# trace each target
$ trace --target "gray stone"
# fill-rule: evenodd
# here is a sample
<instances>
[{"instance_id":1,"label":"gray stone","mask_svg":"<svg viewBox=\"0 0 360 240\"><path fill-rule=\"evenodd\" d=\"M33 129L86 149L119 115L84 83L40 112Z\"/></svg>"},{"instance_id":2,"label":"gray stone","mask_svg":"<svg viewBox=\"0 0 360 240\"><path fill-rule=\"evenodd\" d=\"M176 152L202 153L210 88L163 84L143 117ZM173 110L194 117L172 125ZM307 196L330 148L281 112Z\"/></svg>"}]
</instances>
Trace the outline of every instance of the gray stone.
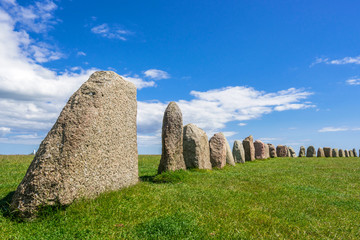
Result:
<instances>
[{"instance_id":1,"label":"gray stone","mask_svg":"<svg viewBox=\"0 0 360 240\"><path fill-rule=\"evenodd\" d=\"M232 154L232 151L228 142L225 136L224 136L226 143L226 163L232 166L235 166L235 162Z\"/></svg>"},{"instance_id":2,"label":"gray stone","mask_svg":"<svg viewBox=\"0 0 360 240\"><path fill-rule=\"evenodd\" d=\"M292 147L288 147L288 149L290 156L288 157L296 158L297 157L296 153Z\"/></svg>"},{"instance_id":3,"label":"gray stone","mask_svg":"<svg viewBox=\"0 0 360 240\"><path fill-rule=\"evenodd\" d=\"M332 151L332 157L339 157L339 150L337 148L333 148Z\"/></svg>"},{"instance_id":4,"label":"gray stone","mask_svg":"<svg viewBox=\"0 0 360 240\"><path fill-rule=\"evenodd\" d=\"M314 146L309 146L307 149L306 157L316 157L316 152Z\"/></svg>"},{"instance_id":5,"label":"gray stone","mask_svg":"<svg viewBox=\"0 0 360 240\"><path fill-rule=\"evenodd\" d=\"M209 142L210 150L210 160L213 168L223 168L226 164L226 141L225 136L221 133L217 133L211 138Z\"/></svg>"},{"instance_id":6,"label":"gray stone","mask_svg":"<svg viewBox=\"0 0 360 240\"><path fill-rule=\"evenodd\" d=\"M183 134L183 155L186 166L186 168L209 169L213 169L210 161L210 151L208 139L207 135L204 131L193 124L188 124L184 127Z\"/></svg>"},{"instance_id":7,"label":"gray stone","mask_svg":"<svg viewBox=\"0 0 360 240\"><path fill-rule=\"evenodd\" d=\"M46 206L70 205L75 199L92 198L105 191L117 190L134 184L138 182L138 166L136 118L137 112L136 89L135 85L126 81L114 72L106 71L100 71L92 74L88 80L71 96L54 125L40 145L38 150L23 179L16 191L11 202L11 208L22 217L29 218L36 217L39 207Z\"/></svg>"},{"instance_id":8,"label":"gray stone","mask_svg":"<svg viewBox=\"0 0 360 240\"><path fill-rule=\"evenodd\" d=\"M282 145L278 145L276 149L277 156L280 157L287 157L288 155L288 150L287 146Z\"/></svg>"},{"instance_id":9,"label":"gray stone","mask_svg":"<svg viewBox=\"0 0 360 240\"><path fill-rule=\"evenodd\" d=\"M264 159L268 158L266 156L266 146L265 146L266 144L259 140L257 140L254 142L255 152L255 158L258 159Z\"/></svg>"},{"instance_id":10,"label":"gray stone","mask_svg":"<svg viewBox=\"0 0 360 240\"><path fill-rule=\"evenodd\" d=\"M299 157L305 157L306 156L305 151L305 147L303 146L301 146L299 152Z\"/></svg>"},{"instance_id":11,"label":"gray stone","mask_svg":"<svg viewBox=\"0 0 360 240\"><path fill-rule=\"evenodd\" d=\"M349 153L348 150L344 150L345 156L345 157L349 157Z\"/></svg>"},{"instance_id":12,"label":"gray stone","mask_svg":"<svg viewBox=\"0 0 360 240\"><path fill-rule=\"evenodd\" d=\"M357 153L355 148L351 151L353 151L353 157L357 157Z\"/></svg>"},{"instance_id":13,"label":"gray stone","mask_svg":"<svg viewBox=\"0 0 360 240\"><path fill-rule=\"evenodd\" d=\"M345 153L343 149L339 149L339 157L345 157Z\"/></svg>"},{"instance_id":14,"label":"gray stone","mask_svg":"<svg viewBox=\"0 0 360 240\"><path fill-rule=\"evenodd\" d=\"M270 158L270 152L269 145L267 144L265 144L265 157L266 159Z\"/></svg>"},{"instance_id":15,"label":"gray stone","mask_svg":"<svg viewBox=\"0 0 360 240\"><path fill-rule=\"evenodd\" d=\"M277 157L276 150L275 146L272 144L268 144L269 148L269 154L271 158L276 158Z\"/></svg>"},{"instance_id":16,"label":"gray stone","mask_svg":"<svg viewBox=\"0 0 360 240\"><path fill-rule=\"evenodd\" d=\"M243 145L245 152L245 160L248 161L254 161L255 159L255 149L253 141L253 138L251 134L250 136L244 139L243 141Z\"/></svg>"},{"instance_id":17,"label":"gray stone","mask_svg":"<svg viewBox=\"0 0 360 240\"><path fill-rule=\"evenodd\" d=\"M164 113L162 129L162 153L160 163L158 169L159 174L165 171L173 171L182 169L186 169L185 162L183 156L183 122L181 110L175 102L170 102L167 107Z\"/></svg>"},{"instance_id":18,"label":"gray stone","mask_svg":"<svg viewBox=\"0 0 360 240\"><path fill-rule=\"evenodd\" d=\"M329 147L325 147L323 148L325 156L326 157L332 157L332 149Z\"/></svg>"},{"instance_id":19,"label":"gray stone","mask_svg":"<svg viewBox=\"0 0 360 240\"><path fill-rule=\"evenodd\" d=\"M317 157L325 157L325 156L323 148L318 148Z\"/></svg>"},{"instance_id":20,"label":"gray stone","mask_svg":"<svg viewBox=\"0 0 360 240\"><path fill-rule=\"evenodd\" d=\"M355 157L353 155L353 151L352 150L348 150L348 153L349 157Z\"/></svg>"},{"instance_id":21,"label":"gray stone","mask_svg":"<svg viewBox=\"0 0 360 240\"><path fill-rule=\"evenodd\" d=\"M236 140L234 142L233 149L233 153L234 161L237 163L245 163L245 151L243 146L242 141Z\"/></svg>"}]
</instances>

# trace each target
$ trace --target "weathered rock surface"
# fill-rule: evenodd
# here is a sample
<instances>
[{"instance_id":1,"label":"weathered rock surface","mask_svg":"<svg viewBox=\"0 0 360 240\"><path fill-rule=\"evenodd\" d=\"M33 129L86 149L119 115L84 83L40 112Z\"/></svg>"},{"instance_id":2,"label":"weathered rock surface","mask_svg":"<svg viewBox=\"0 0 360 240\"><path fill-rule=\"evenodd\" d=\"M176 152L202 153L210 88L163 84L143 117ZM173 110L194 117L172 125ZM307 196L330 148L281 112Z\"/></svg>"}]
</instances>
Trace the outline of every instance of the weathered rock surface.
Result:
<instances>
[{"instance_id":1,"label":"weathered rock surface","mask_svg":"<svg viewBox=\"0 0 360 240\"><path fill-rule=\"evenodd\" d=\"M243 145L245 152L245 160L248 161L254 161L255 159L255 149L252 135L251 135L243 140Z\"/></svg>"},{"instance_id":2,"label":"weathered rock surface","mask_svg":"<svg viewBox=\"0 0 360 240\"><path fill-rule=\"evenodd\" d=\"M163 119L162 132L162 153L160 163L158 169L158 173L161 173L165 171L173 171L182 169L186 169L185 162L183 156L183 122L181 110L175 102L170 102L167 107L165 111Z\"/></svg>"},{"instance_id":3,"label":"weathered rock surface","mask_svg":"<svg viewBox=\"0 0 360 240\"><path fill-rule=\"evenodd\" d=\"M277 157L276 150L275 146L272 144L268 144L269 148L269 154L271 158L276 158Z\"/></svg>"},{"instance_id":4,"label":"weathered rock surface","mask_svg":"<svg viewBox=\"0 0 360 240\"><path fill-rule=\"evenodd\" d=\"M355 148L351 151L353 151L353 157L357 157L357 153Z\"/></svg>"},{"instance_id":5,"label":"weathered rock surface","mask_svg":"<svg viewBox=\"0 0 360 240\"><path fill-rule=\"evenodd\" d=\"M339 150L337 148L333 148L332 151L332 157L339 157Z\"/></svg>"},{"instance_id":6,"label":"weathered rock surface","mask_svg":"<svg viewBox=\"0 0 360 240\"><path fill-rule=\"evenodd\" d=\"M323 148L318 148L317 155L317 157L325 157L324 151Z\"/></svg>"},{"instance_id":7,"label":"weathered rock surface","mask_svg":"<svg viewBox=\"0 0 360 240\"><path fill-rule=\"evenodd\" d=\"M339 157L345 157L345 153L343 149L339 149Z\"/></svg>"},{"instance_id":8,"label":"weathered rock surface","mask_svg":"<svg viewBox=\"0 0 360 240\"><path fill-rule=\"evenodd\" d=\"M345 156L345 157L349 157L349 153L348 150L344 150Z\"/></svg>"},{"instance_id":9,"label":"weathered rock surface","mask_svg":"<svg viewBox=\"0 0 360 240\"><path fill-rule=\"evenodd\" d=\"M209 142L210 150L210 160L213 168L223 168L226 164L226 141L225 136L221 133L217 133L211 138Z\"/></svg>"},{"instance_id":10,"label":"weathered rock surface","mask_svg":"<svg viewBox=\"0 0 360 240\"><path fill-rule=\"evenodd\" d=\"M270 158L270 152L269 145L267 144L265 144L265 157L266 159Z\"/></svg>"},{"instance_id":11,"label":"weathered rock surface","mask_svg":"<svg viewBox=\"0 0 360 240\"><path fill-rule=\"evenodd\" d=\"M287 157L288 155L288 150L287 146L282 145L278 145L276 149L277 156L280 157Z\"/></svg>"},{"instance_id":12,"label":"weathered rock surface","mask_svg":"<svg viewBox=\"0 0 360 240\"><path fill-rule=\"evenodd\" d=\"M258 159L264 159L268 158L266 156L266 146L265 146L266 144L259 140L257 140L254 142L255 152L255 158Z\"/></svg>"},{"instance_id":13,"label":"weathered rock surface","mask_svg":"<svg viewBox=\"0 0 360 240\"><path fill-rule=\"evenodd\" d=\"M292 147L288 147L289 154L290 156L288 157L296 158L297 157L296 153Z\"/></svg>"},{"instance_id":14,"label":"weathered rock surface","mask_svg":"<svg viewBox=\"0 0 360 240\"><path fill-rule=\"evenodd\" d=\"M326 157L332 157L332 149L329 147L325 147L323 148L325 156Z\"/></svg>"},{"instance_id":15,"label":"weathered rock surface","mask_svg":"<svg viewBox=\"0 0 360 240\"><path fill-rule=\"evenodd\" d=\"M210 161L210 150L209 145L208 138L205 132L194 124L188 124L184 126L183 135L183 155L186 166L186 168L210 169L213 169Z\"/></svg>"},{"instance_id":16,"label":"weathered rock surface","mask_svg":"<svg viewBox=\"0 0 360 240\"><path fill-rule=\"evenodd\" d=\"M232 154L232 151L228 142L225 136L224 136L226 143L226 163L230 165L235 166L235 162Z\"/></svg>"},{"instance_id":17,"label":"weathered rock surface","mask_svg":"<svg viewBox=\"0 0 360 240\"><path fill-rule=\"evenodd\" d=\"M353 155L353 151L352 150L348 150L348 156L351 157L355 157Z\"/></svg>"},{"instance_id":18,"label":"weathered rock surface","mask_svg":"<svg viewBox=\"0 0 360 240\"><path fill-rule=\"evenodd\" d=\"M245 151L243 146L242 141L236 140L234 142L233 149L233 153L234 161L237 163L245 163Z\"/></svg>"},{"instance_id":19,"label":"weathered rock surface","mask_svg":"<svg viewBox=\"0 0 360 240\"><path fill-rule=\"evenodd\" d=\"M306 157L316 157L316 152L314 146L309 146L307 149Z\"/></svg>"},{"instance_id":20,"label":"weathered rock surface","mask_svg":"<svg viewBox=\"0 0 360 240\"><path fill-rule=\"evenodd\" d=\"M106 71L100 71L92 74L88 80L71 96L54 125L42 142L22 181L15 192L10 206L23 217L28 218L36 217L37 210L40 206L51 205L69 205L75 200L81 198L91 198L105 191L120 189L138 182L138 165L136 121L137 110L136 91L135 85L126 81L114 72Z\"/></svg>"},{"instance_id":21,"label":"weathered rock surface","mask_svg":"<svg viewBox=\"0 0 360 240\"><path fill-rule=\"evenodd\" d=\"M299 157L305 157L306 156L305 152L305 148L306 147L302 146L301 145L299 153Z\"/></svg>"}]
</instances>

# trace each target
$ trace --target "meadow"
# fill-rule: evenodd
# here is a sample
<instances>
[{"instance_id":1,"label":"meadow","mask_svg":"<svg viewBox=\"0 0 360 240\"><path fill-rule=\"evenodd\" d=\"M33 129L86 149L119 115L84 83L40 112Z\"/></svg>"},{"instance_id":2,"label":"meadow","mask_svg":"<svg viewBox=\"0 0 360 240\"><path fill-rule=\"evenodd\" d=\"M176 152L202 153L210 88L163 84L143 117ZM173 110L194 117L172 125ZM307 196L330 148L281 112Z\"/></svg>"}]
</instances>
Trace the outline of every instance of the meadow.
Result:
<instances>
[{"instance_id":1,"label":"meadow","mask_svg":"<svg viewBox=\"0 0 360 240\"><path fill-rule=\"evenodd\" d=\"M140 180L137 185L114 192L104 193L92 200L79 200L64 209L51 209L44 211L36 221L24 222L12 217L8 207L13 192L22 179L33 157L24 155L6 156L0 154L0 239L213 239L360 239L360 158L279 158L249 162L226 167L221 170L206 171L202 170L180 171L156 175L160 156L150 155L139 156L139 170Z\"/></svg>"}]
</instances>

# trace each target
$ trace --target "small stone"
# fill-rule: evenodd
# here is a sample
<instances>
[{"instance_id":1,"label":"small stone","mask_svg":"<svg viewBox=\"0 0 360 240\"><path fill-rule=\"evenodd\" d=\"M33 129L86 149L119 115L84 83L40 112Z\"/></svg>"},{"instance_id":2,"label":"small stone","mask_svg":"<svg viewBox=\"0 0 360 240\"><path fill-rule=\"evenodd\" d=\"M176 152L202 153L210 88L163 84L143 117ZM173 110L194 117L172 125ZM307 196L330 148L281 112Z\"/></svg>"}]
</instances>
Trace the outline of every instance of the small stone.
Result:
<instances>
[{"instance_id":1,"label":"small stone","mask_svg":"<svg viewBox=\"0 0 360 240\"><path fill-rule=\"evenodd\" d=\"M302 146L301 145L299 153L299 157L305 157L306 156L305 152L305 148L306 147Z\"/></svg>"},{"instance_id":2,"label":"small stone","mask_svg":"<svg viewBox=\"0 0 360 240\"><path fill-rule=\"evenodd\" d=\"M277 156L280 157L287 157L288 155L288 150L287 146L282 145L278 145L276 149Z\"/></svg>"},{"instance_id":3,"label":"small stone","mask_svg":"<svg viewBox=\"0 0 360 240\"><path fill-rule=\"evenodd\" d=\"M333 148L332 151L332 157L339 157L339 150L337 148Z\"/></svg>"},{"instance_id":4,"label":"small stone","mask_svg":"<svg viewBox=\"0 0 360 240\"><path fill-rule=\"evenodd\" d=\"M254 161L255 159L255 149L253 141L253 138L251 134L250 136L244 139L243 141L243 145L245 152L245 160L248 161Z\"/></svg>"},{"instance_id":5,"label":"small stone","mask_svg":"<svg viewBox=\"0 0 360 240\"><path fill-rule=\"evenodd\" d=\"M317 157L325 157L324 151L323 148L318 148L317 155Z\"/></svg>"},{"instance_id":6,"label":"small stone","mask_svg":"<svg viewBox=\"0 0 360 240\"><path fill-rule=\"evenodd\" d=\"M271 158L276 158L277 156L276 149L274 145L272 144L268 144L269 148L269 154Z\"/></svg>"},{"instance_id":7,"label":"small stone","mask_svg":"<svg viewBox=\"0 0 360 240\"><path fill-rule=\"evenodd\" d=\"M307 149L306 157L316 157L316 152L314 146L309 146Z\"/></svg>"},{"instance_id":8,"label":"small stone","mask_svg":"<svg viewBox=\"0 0 360 240\"><path fill-rule=\"evenodd\" d=\"M233 149L233 153L234 161L237 163L245 163L245 152L242 141L238 140L235 140L234 142Z\"/></svg>"},{"instance_id":9,"label":"small stone","mask_svg":"<svg viewBox=\"0 0 360 240\"><path fill-rule=\"evenodd\" d=\"M226 164L226 141L225 136L221 133L217 133L210 139L209 143L210 149L210 160L213 168L223 168Z\"/></svg>"},{"instance_id":10,"label":"small stone","mask_svg":"<svg viewBox=\"0 0 360 240\"><path fill-rule=\"evenodd\" d=\"M254 142L255 152L255 158L258 159L266 159L266 146L265 146L266 144L259 140L257 140Z\"/></svg>"},{"instance_id":11,"label":"small stone","mask_svg":"<svg viewBox=\"0 0 360 240\"><path fill-rule=\"evenodd\" d=\"M329 147L325 147L323 148L325 156L326 157L332 157L332 149Z\"/></svg>"}]
</instances>

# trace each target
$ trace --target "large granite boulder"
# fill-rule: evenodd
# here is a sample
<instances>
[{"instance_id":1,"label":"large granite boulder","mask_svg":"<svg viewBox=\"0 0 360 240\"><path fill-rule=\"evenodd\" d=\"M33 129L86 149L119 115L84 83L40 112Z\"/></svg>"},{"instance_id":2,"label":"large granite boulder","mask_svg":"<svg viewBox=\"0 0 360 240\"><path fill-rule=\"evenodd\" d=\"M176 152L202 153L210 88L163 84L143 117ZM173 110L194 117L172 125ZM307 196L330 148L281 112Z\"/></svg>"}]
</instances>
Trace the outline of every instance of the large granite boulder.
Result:
<instances>
[{"instance_id":1,"label":"large granite boulder","mask_svg":"<svg viewBox=\"0 0 360 240\"><path fill-rule=\"evenodd\" d=\"M288 150L287 146L282 145L278 145L276 149L277 156L280 157L288 157Z\"/></svg>"},{"instance_id":2,"label":"large granite boulder","mask_svg":"<svg viewBox=\"0 0 360 240\"><path fill-rule=\"evenodd\" d=\"M309 146L307 149L306 157L316 157L316 152L314 146Z\"/></svg>"},{"instance_id":3,"label":"large granite boulder","mask_svg":"<svg viewBox=\"0 0 360 240\"><path fill-rule=\"evenodd\" d=\"M255 158L258 159L264 159L268 158L266 156L266 146L265 146L266 144L259 140L257 140L254 142L255 152Z\"/></svg>"},{"instance_id":4,"label":"large granite boulder","mask_svg":"<svg viewBox=\"0 0 360 240\"><path fill-rule=\"evenodd\" d=\"M265 144L265 157L266 159L270 158L270 152L269 145L267 144Z\"/></svg>"},{"instance_id":5,"label":"large granite boulder","mask_svg":"<svg viewBox=\"0 0 360 240\"><path fill-rule=\"evenodd\" d=\"M99 71L92 74L88 80L71 96L54 125L42 142L22 181L15 192L11 204L12 209L22 217L29 218L36 217L38 209L47 206L70 205L75 199L92 198L102 192L120 189L134 184L138 182L137 130L136 124L137 106L135 85L126 81L114 72L108 71Z\"/></svg>"},{"instance_id":6,"label":"large granite boulder","mask_svg":"<svg viewBox=\"0 0 360 240\"><path fill-rule=\"evenodd\" d=\"M210 150L209 145L208 138L205 132L194 124L187 124L183 130L183 155L186 166L186 168L209 169L213 169L210 161Z\"/></svg>"},{"instance_id":7,"label":"large granite boulder","mask_svg":"<svg viewBox=\"0 0 360 240\"><path fill-rule=\"evenodd\" d=\"M170 102L167 107L164 113L162 129L162 153L160 163L158 169L159 174L165 171L173 171L182 169L186 169L185 162L183 156L183 120L181 110L175 102Z\"/></svg>"},{"instance_id":8,"label":"large granite boulder","mask_svg":"<svg viewBox=\"0 0 360 240\"><path fill-rule=\"evenodd\" d=\"M276 158L277 157L276 150L275 146L272 144L268 144L269 148L269 154L271 158Z\"/></svg>"},{"instance_id":9,"label":"large granite boulder","mask_svg":"<svg viewBox=\"0 0 360 240\"><path fill-rule=\"evenodd\" d=\"M318 148L317 155L317 157L325 157L325 154L323 148Z\"/></svg>"},{"instance_id":10,"label":"large granite boulder","mask_svg":"<svg viewBox=\"0 0 360 240\"><path fill-rule=\"evenodd\" d=\"M210 160L213 168L223 168L226 164L226 152L227 154L226 147L226 141L225 136L221 133L217 133L211 138L209 142L210 152Z\"/></svg>"},{"instance_id":11,"label":"large granite boulder","mask_svg":"<svg viewBox=\"0 0 360 240\"><path fill-rule=\"evenodd\" d=\"M226 143L226 163L232 166L235 166L235 162L232 154L232 151L228 142L225 136L224 136Z\"/></svg>"},{"instance_id":12,"label":"large granite boulder","mask_svg":"<svg viewBox=\"0 0 360 240\"><path fill-rule=\"evenodd\" d=\"M337 148L333 148L332 151L332 157L339 157L339 150Z\"/></svg>"},{"instance_id":13,"label":"large granite boulder","mask_svg":"<svg viewBox=\"0 0 360 240\"><path fill-rule=\"evenodd\" d=\"M299 152L299 157L305 157L306 155L305 151L305 147L303 146L301 146Z\"/></svg>"},{"instance_id":14,"label":"large granite boulder","mask_svg":"<svg viewBox=\"0 0 360 240\"><path fill-rule=\"evenodd\" d=\"M249 136L243 140L243 145L245 152L245 160L248 161L254 161L255 159L255 149L252 135Z\"/></svg>"},{"instance_id":15,"label":"large granite boulder","mask_svg":"<svg viewBox=\"0 0 360 240\"><path fill-rule=\"evenodd\" d=\"M329 147L325 147L323 148L325 156L326 157L332 157L332 149Z\"/></svg>"},{"instance_id":16,"label":"large granite boulder","mask_svg":"<svg viewBox=\"0 0 360 240\"><path fill-rule=\"evenodd\" d=\"M353 151L353 157L357 157L357 153L355 148L351 151Z\"/></svg>"},{"instance_id":17,"label":"large granite boulder","mask_svg":"<svg viewBox=\"0 0 360 240\"><path fill-rule=\"evenodd\" d=\"M237 163L245 163L245 152L242 141L236 140L234 142L233 149L233 153L234 161Z\"/></svg>"},{"instance_id":18,"label":"large granite boulder","mask_svg":"<svg viewBox=\"0 0 360 240\"><path fill-rule=\"evenodd\" d=\"M288 151L289 157L296 158L297 157L296 153L292 147L288 147Z\"/></svg>"},{"instance_id":19,"label":"large granite boulder","mask_svg":"<svg viewBox=\"0 0 360 240\"><path fill-rule=\"evenodd\" d=\"M343 149L339 149L339 157L345 157L345 153Z\"/></svg>"}]
</instances>

